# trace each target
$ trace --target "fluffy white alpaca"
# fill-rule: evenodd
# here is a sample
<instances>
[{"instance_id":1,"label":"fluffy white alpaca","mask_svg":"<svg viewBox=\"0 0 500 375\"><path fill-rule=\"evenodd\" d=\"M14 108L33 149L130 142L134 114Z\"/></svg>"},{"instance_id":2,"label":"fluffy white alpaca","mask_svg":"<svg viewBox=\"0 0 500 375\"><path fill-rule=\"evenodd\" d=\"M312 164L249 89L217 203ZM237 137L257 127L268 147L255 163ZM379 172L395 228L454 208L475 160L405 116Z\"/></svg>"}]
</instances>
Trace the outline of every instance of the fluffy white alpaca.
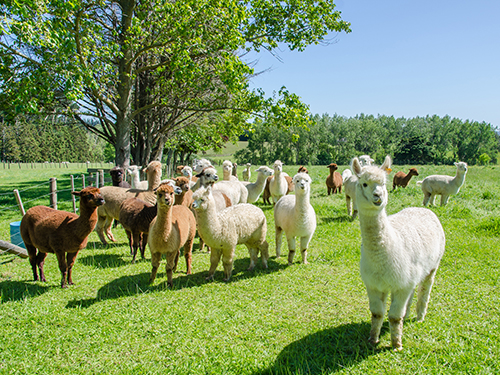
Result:
<instances>
[{"instance_id":1,"label":"fluffy white alpaca","mask_svg":"<svg viewBox=\"0 0 500 375\"><path fill-rule=\"evenodd\" d=\"M223 163L223 181L238 181L238 179L237 177L233 175L233 169L234 167L232 162L228 160L225 160Z\"/></svg>"},{"instance_id":2,"label":"fluffy white alpaca","mask_svg":"<svg viewBox=\"0 0 500 375\"><path fill-rule=\"evenodd\" d=\"M286 195L288 190L288 184L285 177L286 174L283 171L283 164L280 160L276 160L273 166L274 171L274 175L269 182L269 189L274 205L282 197Z\"/></svg>"},{"instance_id":3,"label":"fluffy white alpaca","mask_svg":"<svg viewBox=\"0 0 500 375\"><path fill-rule=\"evenodd\" d=\"M282 197L276 204L274 208L274 215L276 231L275 237L276 241L276 257L279 258L280 254L282 238L282 232L284 231L287 239L289 252L288 257L288 265L292 264L296 248L295 237L300 238L300 247L303 263L307 265L307 248L316 228L316 214L310 202L311 177L306 173L298 173L292 178L295 185L295 195L287 195Z\"/></svg>"},{"instance_id":4,"label":"fluffy white alpaca","mask_svg":"<svg viewBox=\"0 0 500 375\"><path fill-rule=\"evenodd\" d=\"M391 160L388 155L381 167L371 166L362 167L357 158L353 159L352 165L353 173L357 176L356 197L362 239L360 267L361 276L367 290L372 320L369 342L375 344L379 342L379 336L385 313L388 294L391 293L391 303L389 311L389 320L392 345L395 351L402 349L402 331L404 318L409 316L409 310L414 291L418 284L417 321L423 321L425 316L435 274L445 249L445 235L439 219L432 211L425 208L407 208L393 215L387 216L385 209L388 201L388 194L386 186L387 173L390 169Z\"/></svg>"},{"instance_id":5,"label":"fluffy white alpaca","mask_svg":"<svg viewBox=\"0 0 500 375\"><path fill-rule=\"evenodd\" d=\"M204 169L212 165L210 161L206 159L196 159L193 164L193 171L197 173L197 174L201 172Z\"/></svg>"},{"instance_id":6,"label":"fluffy white alpaca","mask_svg":"<svg viewBox=\"0 0 500 375\"><path fill-rule=\"evenodd\" d=\"M193 172L192 168L188 166L184 166L181 170L182 175L188 178L190 182L189 183L191 189L196 183L196 182L198 179L197 177L193 177Z\"/></svg>"},{"instance_id":7,"label":"fluffy white alpaca","mask_svg":"<svg viewBox=\"0 0 500 375\"><path fill-rule=\"evenodd\" d=\"M130 174L131 178L131 187L134 189L148 190L148 182L147 180L141 181L140 179L141 167L140 167L136 165L132 165L127 168L127 172Z\"/></svg>"},{"instance_id":8,"label":"fluffy white alpaca","mask_svg":"<svg viewBox=\"0 0 500 375\"><path fill-rule=\"evenodd\" d=\"M219 211L215 208L215 204L212 194L212 187L200 188L194 193L192 207L196 210L198 221L198 232L200 236L211 249L211 264L207 280L213 279L214 273L222 256L225 277L223 281L229 281L232 273L236 244L245 244L249 251L250 257L249 271L255 267L260 251L263 268L267 268L267 261L269 257L268 244L266 240L267 226L266 218L262 210L256 206L246 203L235 205Z\"/></svg>"},{"instance_id":9,"label":"fluffy white alpaca","mask_svg":"<svg viewBox=\"0 0 500 375\"><path fill-rule=\"evenodd\" d=\"M368 155L360 155L358 159L361 166L369 166L375 161Z\"/></svg>"},{"instance_id":10,"label":"fluffy white alpaca","mask_svg":"<svg viewBox=\"0 0 500 375\"><path fill-rule=\"evenodd\" d=\"M264 190L266 183L267 177L272 176L273 174L273 170L266 166L262 166L255 170L258 174L257 175L257 181L254 183L250 183L245 181L241 183L243 183L248 191L247 203L253 203L257 201Z\"/></svg>"},{"instance_id":11,"label":"fluffy white alpaca","mask_svg":"<svg viewBox=\"0 0 500 375\"><path fill-rule=\"evenodd\" d=\"M251 163L246 163L246 164L245 168L242 173L243 179L245 181L250 181L251 173Z\"/></svg>"},{"instance_id":12,"label":"fluffy white alpaca","mask_svg":"<svg viewBox=\"0 0 500 375\"><path fill-rule=\"evenodd\" d=\"M463 162L454 163L457 168L456 175L453 177L445 175L432 175L427 177L422 181L417 181L417 185L421 185L422 190L424 195L423 204L425 207L429 203L434 206L435 196L437 195L441 195L441 206L446 205L451 194L457 194L464 183L467 171L467 164Z\"/></svg>"}]
</instances>

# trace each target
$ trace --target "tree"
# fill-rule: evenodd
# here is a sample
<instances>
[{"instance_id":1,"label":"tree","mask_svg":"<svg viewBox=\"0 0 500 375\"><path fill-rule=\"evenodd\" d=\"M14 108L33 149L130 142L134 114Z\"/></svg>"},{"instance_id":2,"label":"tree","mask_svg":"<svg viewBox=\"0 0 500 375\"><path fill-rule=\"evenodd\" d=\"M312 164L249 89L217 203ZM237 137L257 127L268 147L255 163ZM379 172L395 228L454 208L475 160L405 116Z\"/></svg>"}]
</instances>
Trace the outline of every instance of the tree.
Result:
<instances>
[{"instance_id":1,"label":"tree","mask_svg":"<svg viewBox=\"0 0 500 375\"><path fill-rule=\"evenodd\" d=\"M21 0L0 5L1 24L0 35L0 93L0 105L18 113L49 110L62 105L67 113L75 116L89 129L115 147L117 164L127 166L132 154L139 163L152 156L158 160L169 138L181 130L194 127L209 113L217 114L219 122L237 115L243 123L249 115L258 114L285 127L307 124L308 108L294 95L282 89L276 98L265 98L263 91L249 91L247 80L254 70L241 58L245 51L275 50L280 44L294 50L303 50L307 45L322 42L329 31L350 32L349 23L343 21L332 0L258 0L236 1L202 0L167 1L123 0L76 0L72 1L50 0Z\"/></svg>"}]
</instances>

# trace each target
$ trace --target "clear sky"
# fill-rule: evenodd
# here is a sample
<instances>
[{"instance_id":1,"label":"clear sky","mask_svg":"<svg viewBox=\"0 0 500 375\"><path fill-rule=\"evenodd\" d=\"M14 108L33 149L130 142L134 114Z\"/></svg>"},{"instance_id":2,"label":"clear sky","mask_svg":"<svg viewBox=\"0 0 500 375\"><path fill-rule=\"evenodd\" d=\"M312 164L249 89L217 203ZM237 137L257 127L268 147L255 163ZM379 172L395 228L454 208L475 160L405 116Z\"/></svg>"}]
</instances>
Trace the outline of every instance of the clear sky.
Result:
<instances>
[{"instance_id":1,"label":"clear sky","mask_svg":"<svg viewBox=\"0 0 500 375\"><path fill-rule=\"evenodd\" d=\"M430 115L449 116L465 120L483 121L500 128L500 0L418 0L337 0L337 9L341 11L343 20L351 22L352 33L331 35L336 42L327 46L322 45L310 46L303 52L290 52L284 49L279 54L281 62L267 52L258 54L257 70L272 69L252 79L250 87L261 87L269 97L282 86L295 93L308 105L313 114L336 114L349 117L357 114L388 115L407 118Z\"/></svg>"}]
</instances>

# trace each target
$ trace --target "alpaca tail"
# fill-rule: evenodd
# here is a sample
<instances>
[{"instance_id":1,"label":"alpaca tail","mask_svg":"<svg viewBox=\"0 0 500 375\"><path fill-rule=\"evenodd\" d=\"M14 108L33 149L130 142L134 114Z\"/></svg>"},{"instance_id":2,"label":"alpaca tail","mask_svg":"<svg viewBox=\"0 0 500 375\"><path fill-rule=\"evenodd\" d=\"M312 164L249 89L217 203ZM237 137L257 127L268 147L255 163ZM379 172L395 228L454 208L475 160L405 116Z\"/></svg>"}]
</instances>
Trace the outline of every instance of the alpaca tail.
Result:
<instances>
[{"instance_id":1,"label":"alpaca tail","mask_svg":"<svg viewBox=\"0 0 500 375\"><path fill-rule=\"evenodd\" d=\"M416 181L416 183L417 185L421 185L423 181L424 180L420 181Z\"/></svg>"}]
</instances>

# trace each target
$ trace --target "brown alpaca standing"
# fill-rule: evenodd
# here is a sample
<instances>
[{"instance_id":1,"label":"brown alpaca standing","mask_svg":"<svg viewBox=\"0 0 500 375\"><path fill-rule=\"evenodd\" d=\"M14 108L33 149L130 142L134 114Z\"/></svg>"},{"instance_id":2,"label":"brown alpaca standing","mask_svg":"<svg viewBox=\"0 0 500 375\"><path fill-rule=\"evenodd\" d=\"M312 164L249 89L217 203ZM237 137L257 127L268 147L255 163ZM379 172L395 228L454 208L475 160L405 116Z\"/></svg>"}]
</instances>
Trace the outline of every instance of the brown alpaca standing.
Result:
<instances>
[{"instance_id":1,"label":"brown alpaca standing","mask_svg":"<svg viewBox=\"0 0 500 375\"><path fill-rule=\"evenodd\" d=\"M29 209L23 217L20 227L20 232L27 249L35 281L46 281L43 269L45 259L48 253L54 253L57 257L62 277L61 282L61 287L65 288L67 284L72 285L72 269L78 252L87 245L88 236L94 228L97 222L97 207L105 203L98 188L88 187L78 192L74 190L72 194L80 197L80 216L69 212L56 210L45 206L36 206ZM37 268L40 274L38 278Z\"/></svg>"},{"instance_id":2,"label":"brown alpaca standing","mask_svg":"<svg viewBox=\"0 0 500 375\"><path fill-rule=\"evenodd\" d=\"M412 176L419 176L418 172L416 168L411 168L408 174L403 173L405 172L400 171L396 173L393 179L393 190L398 186L400 186L404 188L406 188Z\"/></svg>"},{"instance_id":3,"label":"brown alpaca standing","mask_svg":"<svg viewBox=\"0 0 500 375\"><path fill-rule=\"evenodd\" d=\"M326 167L330 169L330 173L326 179L326 183L328 195L337 193L341 193L343 181L342 177L340 173L335 171L339 168L338 167L336 163L331 163Z\"/></svg>"}]
</instances>

